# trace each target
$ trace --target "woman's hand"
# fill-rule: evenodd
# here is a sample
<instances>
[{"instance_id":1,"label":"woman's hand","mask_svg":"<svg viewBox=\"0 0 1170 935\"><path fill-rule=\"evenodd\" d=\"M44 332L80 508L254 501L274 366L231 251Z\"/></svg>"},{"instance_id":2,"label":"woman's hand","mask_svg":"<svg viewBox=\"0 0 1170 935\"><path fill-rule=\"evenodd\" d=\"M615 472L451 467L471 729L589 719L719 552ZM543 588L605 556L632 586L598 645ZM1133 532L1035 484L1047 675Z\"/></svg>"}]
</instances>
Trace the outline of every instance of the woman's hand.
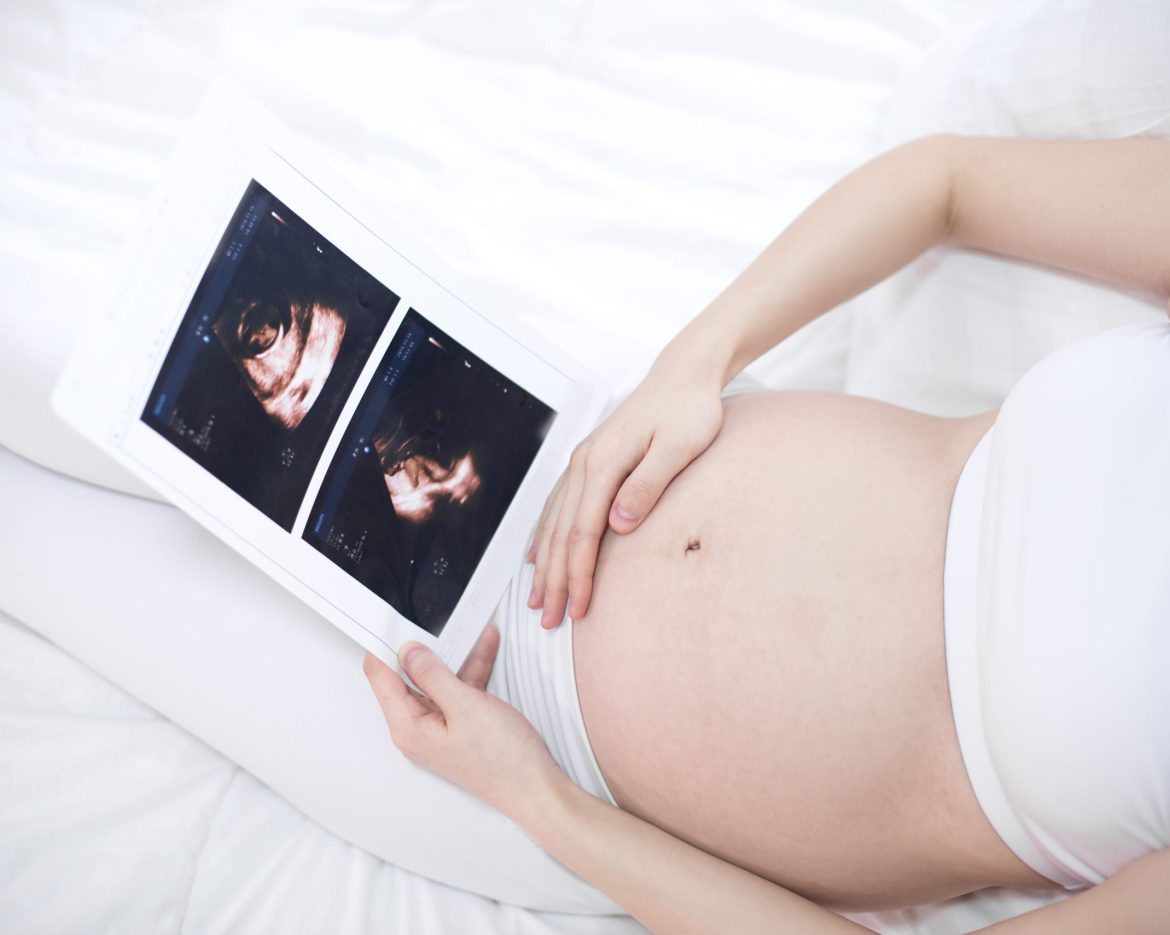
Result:
<instances>
[{"instance_id":1,"label":"woman's hand","mask_svg":"<svg viewBox=\"0 0 1170 935\"><path fill-rule=\"evenodd\" d=\"M696 367L669 356L667 349L633 393L574 450L569 465L547 500L527 556L536 566L528 607L543 610L541 623L546 629L558 626L567 610L572 619L583 617L589 607L599 545L607 525L620 535L634 531L648 515L671 480L710 445L722 425L722 374L703 366Z\"/></svg>"},{"instance_id":2,"label":"woman's hand","mask_svg":"<svg viewBox=\"0 0 1170 935\"><path fill-rule=\"evenodd\" d=\"M500 640L498 628L488 624L456 677L433 651L415 642L402 645L399 658L406 673L427 696L414 692L394 670L369 653L363 668L386 718L393 742L408 759L446 778L517 821L521 807L531 807L549 781L564 777L533 727L519 711L484 690L493 667Z\"/></svg>"}]
</instances>

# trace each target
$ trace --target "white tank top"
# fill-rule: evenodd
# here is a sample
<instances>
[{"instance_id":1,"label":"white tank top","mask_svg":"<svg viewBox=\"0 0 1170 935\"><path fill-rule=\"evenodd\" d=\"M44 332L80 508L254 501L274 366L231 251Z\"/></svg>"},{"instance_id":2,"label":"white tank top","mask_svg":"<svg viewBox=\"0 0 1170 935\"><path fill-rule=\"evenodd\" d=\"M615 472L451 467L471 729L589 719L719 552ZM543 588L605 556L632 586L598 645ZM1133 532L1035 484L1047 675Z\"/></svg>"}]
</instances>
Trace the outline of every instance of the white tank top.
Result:
<instances>
[{"instance_id":1,"label":"white tank top","mask_svg":"<svg viewBox=\"0 0 1170 935\"><path fill-rule=\"evenodd\" d=\"M1170 323L1121 327L1062 349L1030 369L1008 396L994 425L969 458L956 489L948 531L944 587L948 674L961 751L979 802L1006 845L1038 873L1070 889L1100 883L1143 854L1170 846Z\"/></svg>"}]
</instances>

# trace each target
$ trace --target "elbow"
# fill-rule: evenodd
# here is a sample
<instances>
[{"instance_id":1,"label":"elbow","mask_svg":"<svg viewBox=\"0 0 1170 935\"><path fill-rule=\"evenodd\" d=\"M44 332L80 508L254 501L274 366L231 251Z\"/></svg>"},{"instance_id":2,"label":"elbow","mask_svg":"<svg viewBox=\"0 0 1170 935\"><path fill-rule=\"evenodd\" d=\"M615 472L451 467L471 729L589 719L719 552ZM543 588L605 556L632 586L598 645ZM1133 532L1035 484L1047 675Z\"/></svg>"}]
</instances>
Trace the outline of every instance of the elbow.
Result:
<instances>
[{"instance_id":1,"label":"elbow","mask_svg":"<svg viewBox=\"0 0 1170 935\"><path fill-rule=\"evenodd\" d=\"M942 241L948 243L953 242L960 238L960 218L959 179L957 171L958 161L956 154L961 138L953 134L938 134L927 138L933 145L940 182L944 190L943 198Z\"/></svg>"},{"instance_id":2,"label":"elbow","mask_svg":"<svg viewBox=\"0 0 1170 935\"><path fill-rule=\"evenodd\" d=\"M965 137L952 133L938 133L918 138L909 144L916 152L916 159L919 163L917 177L922 181L932 186L937 207L937 238L940 243L950 243L961 242L963 238L960 190L960 151Z\"/></svg>"}]
</instances>

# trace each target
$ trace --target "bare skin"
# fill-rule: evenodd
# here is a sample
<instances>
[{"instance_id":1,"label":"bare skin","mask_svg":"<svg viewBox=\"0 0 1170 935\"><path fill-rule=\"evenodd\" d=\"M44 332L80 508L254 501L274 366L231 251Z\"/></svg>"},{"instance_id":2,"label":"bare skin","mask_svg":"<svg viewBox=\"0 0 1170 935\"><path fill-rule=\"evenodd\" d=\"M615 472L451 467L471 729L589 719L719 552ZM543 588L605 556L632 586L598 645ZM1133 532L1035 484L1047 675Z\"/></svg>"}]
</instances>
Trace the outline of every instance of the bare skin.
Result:
<instances>
[{"instance_id":1,"label":"bare skin","mask_svg":"<svg viewBox=\"0 0 1170 935\"><path fill-rule=\"evenodd\" d=\"M1008 851L982 815L963 768L950 710L943 645L943 559L951 497L966 457L994 419L994 412L967 419L940 419L864 399L831 393L758 393L726 402L723 429L713 445L673 481L653 512L633 534L604 538L590 611L573 630L577 684L590 741L618 805L702 848L826 905L867 909L931 901L996 883L1035 887L1050 885Z\"/></svg>"},{"instance_id":2,"label":"bare skin","mask_svg":"<svg viewBox=\"0 0 1170 935\"><path fill-rule=\"evenodd\" d=\"M956 747L943 654L943 564L950 503L963 463L995 415L947 421L867 401L823 394L769 394L722 404L718 392L742 367L822 313L871 286L931 246L950 243L1069 269L1144 292L1164 303L1170 296L1170 143L1150 140L1069 142L932 137L904 145L864 165L820 197L663 350L635 391L577 448L542 513L528 557L536 563L529 602L549 628L573 617L578 688L591 743L622 809L599 801L561 774L524 716L483 691L500 636L489 626L458 678L425 646L404 644L399 659L426 699L375 659L366 668L400 750L508 814L557 859L599 887L654 931L848 934L869 931L822 908L912 904L1000 883L1025 887L1046 885L1000 843L975 802ZM1019 935L1034 933L1163 932L1170 913L1170 850L1155 841L1150 851L1090 891L980 931Z\"/></svg>"}]
</instances>

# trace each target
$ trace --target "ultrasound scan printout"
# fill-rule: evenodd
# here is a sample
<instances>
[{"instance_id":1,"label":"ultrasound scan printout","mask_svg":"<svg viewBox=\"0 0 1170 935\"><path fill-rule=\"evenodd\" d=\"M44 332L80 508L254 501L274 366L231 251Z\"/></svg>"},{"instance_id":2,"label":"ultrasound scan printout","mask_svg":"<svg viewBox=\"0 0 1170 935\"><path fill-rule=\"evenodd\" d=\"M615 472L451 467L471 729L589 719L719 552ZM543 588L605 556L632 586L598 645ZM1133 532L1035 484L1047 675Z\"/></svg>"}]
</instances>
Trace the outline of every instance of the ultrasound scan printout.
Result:
<instances>
[{"instance_id":1,"label":"ultrasound scan printout","mask_svg":"<svg viewBox=\"0 0 1170 935\"><path fill-rule=\"evenodd\" d=\"M607 391L574 356L546 339L512 308L485 298L378 203L333 172L312 150L233 86L223 84L208 94L127 248L121 276L78 337L54 392L53 406L64 422L363 647L391 665L402 642L419 639L455 670L463 663L516 569L531 529L573 446L598 423Z\"/></svg>"},{"instance_id":2,"label":"ultrasound scan printout","mask_svg":"<svg viewBox=\"0 0 1170 935\"><path fill-rule=\"evenodd\" d=\"M555 415L552 409L476 357L413 309L406 316L357 409L325 477L303 535L307 542L411 621L436 636L442 630L535 457Z\"/></svg>"},{"instance_id":3,"label":"ultrasound scan printout","mask_svg":"<svg viewBox=\"0 0 1170 935\"><path fill-rule=\"evenodd\" d=\"M251 182L201 279L141 414L142 421L285 530L291 532L297 512L339 413L399 299L256 181Z\"/></svg>"}]
</instances>

